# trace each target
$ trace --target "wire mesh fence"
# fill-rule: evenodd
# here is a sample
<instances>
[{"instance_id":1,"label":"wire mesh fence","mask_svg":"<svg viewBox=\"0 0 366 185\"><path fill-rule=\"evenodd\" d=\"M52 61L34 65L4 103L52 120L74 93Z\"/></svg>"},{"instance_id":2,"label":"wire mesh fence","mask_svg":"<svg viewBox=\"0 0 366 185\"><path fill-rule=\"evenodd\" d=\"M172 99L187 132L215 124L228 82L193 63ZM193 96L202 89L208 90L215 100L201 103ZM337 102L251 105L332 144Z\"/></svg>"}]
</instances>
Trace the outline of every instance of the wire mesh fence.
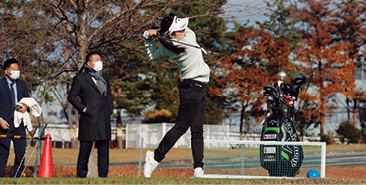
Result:
<instances>
[{"instance_id":1,"label":"wire mesh fence","mask_svg":"<svg viewBox=\"0 0 366 185\"><path fill-rule=\"evenodd\" d=\"M320 177L325 177L325 158L326 144L318 142L291 142L241 141L205 140L204 161L205 177L212 178L280 178L287 177L306 178L309 170L314 169L320 173Z\"/></svg>"}]
</instances>

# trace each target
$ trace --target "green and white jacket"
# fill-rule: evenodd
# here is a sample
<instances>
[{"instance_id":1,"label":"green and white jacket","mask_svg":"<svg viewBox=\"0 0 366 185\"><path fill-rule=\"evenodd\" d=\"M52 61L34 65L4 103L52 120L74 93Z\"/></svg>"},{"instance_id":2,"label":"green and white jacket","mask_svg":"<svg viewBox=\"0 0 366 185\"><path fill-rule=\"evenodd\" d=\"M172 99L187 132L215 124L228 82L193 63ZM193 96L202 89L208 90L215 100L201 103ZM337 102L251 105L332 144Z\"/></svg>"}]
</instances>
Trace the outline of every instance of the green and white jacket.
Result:
<instances>
[{"instance_id":1,"label":"green and white jacket","mask_svg":"<svg viewBox=\"0 0 366 185\"><path fill-rule=\"evenodd\" d=\"M176 46L186 48L185 52L178 55L172 51L163 46L163 45L156 49L153 42L152 37L148 37L144 34L145 39L144 44L146 49L147 55L150 61L155 61L162 60L168 58L177 62L182 72L182 80L189 79L195 80L206 83L209 81L210 69L208 65L204 62L202 52L201 50L196 48L187 46L175 42L171 42ZM191 29L187 28L185 38L179 41L187 44L199 46L196 41L196 35ZM175 38L171 40L176 40Z\"/></svg>"}]
</instances>

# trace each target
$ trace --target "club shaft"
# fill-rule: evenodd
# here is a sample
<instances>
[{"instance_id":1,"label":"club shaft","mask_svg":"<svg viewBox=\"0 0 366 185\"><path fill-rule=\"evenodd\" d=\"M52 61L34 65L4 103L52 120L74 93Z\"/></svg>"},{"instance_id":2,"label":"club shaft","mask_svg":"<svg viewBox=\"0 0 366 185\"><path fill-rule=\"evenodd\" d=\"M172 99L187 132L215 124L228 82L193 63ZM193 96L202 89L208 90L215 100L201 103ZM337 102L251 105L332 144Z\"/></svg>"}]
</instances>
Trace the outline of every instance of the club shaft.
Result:
<instances>
[{"instance_id":1,"label":"club shaft","mask_svg":"<svg viewBox=\"0 0 366 185\"><path fill-rule=\"evenodd\" d=\"M25 154L26 155L32 141L33 141L34 137L33 137L35 134L38 128L39 128L38 125L37 125L33 134L31 133L27 127L26 128L28 132L32 137L28 144L27 148L23 156L19 166L18 167L16 172L14 176L14 178L16 178L20 169L22 166L23 162L25 158ZM22 177L24 172L23 171L21 176Z\"/></svg>"},{"instance_id":2,"label":"club shaft","mask_svg":"<svg viewBox=\"0 0 366 185\"><path fill-rule=\"evenodd\" d=\"M207 53L202 47L193 45L178 41L163 37L157 35L153 35L151 36L166 40L173 42L174 42L184 45L196 48L202 50L206 55Z\"/></svg>"}]
</instances>

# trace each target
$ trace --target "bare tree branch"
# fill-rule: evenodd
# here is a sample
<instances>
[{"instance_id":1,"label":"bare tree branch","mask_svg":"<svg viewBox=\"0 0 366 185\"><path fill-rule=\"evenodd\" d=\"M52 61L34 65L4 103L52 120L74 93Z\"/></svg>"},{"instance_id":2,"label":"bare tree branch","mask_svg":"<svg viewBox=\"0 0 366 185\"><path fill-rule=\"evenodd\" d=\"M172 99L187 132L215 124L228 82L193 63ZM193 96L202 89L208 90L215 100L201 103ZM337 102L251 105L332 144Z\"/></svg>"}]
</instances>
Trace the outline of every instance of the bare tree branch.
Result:
<instances>
[{"instance_id":1,"label":"bare tree branch","mask_svg":"<svg viewBox=\"0 0 366 185\"><path fill-rule=\"evenodd\" d=\"M78 8L79 10L78 5L75 0L68 0L68 1L72 6L74 10L78 10Z\"/></svg>"},{"instance_id":2,"label":"bare tree branch","mask_svg":"<svg viewBox=\"0 0 366 185\"><path fill-rule=\"evenodd\" d=\"M87 40L90 42L94 37L102 32L107 26L111 26L109 25L114 22L122 16L128 13L130 13L134 12L144 4L147 0L142 0L137 4L133 7L133 8L126 11L123 11L118 14L112 18L103 23L103 24L91 34Z\"/></svg>"}]
</instances>

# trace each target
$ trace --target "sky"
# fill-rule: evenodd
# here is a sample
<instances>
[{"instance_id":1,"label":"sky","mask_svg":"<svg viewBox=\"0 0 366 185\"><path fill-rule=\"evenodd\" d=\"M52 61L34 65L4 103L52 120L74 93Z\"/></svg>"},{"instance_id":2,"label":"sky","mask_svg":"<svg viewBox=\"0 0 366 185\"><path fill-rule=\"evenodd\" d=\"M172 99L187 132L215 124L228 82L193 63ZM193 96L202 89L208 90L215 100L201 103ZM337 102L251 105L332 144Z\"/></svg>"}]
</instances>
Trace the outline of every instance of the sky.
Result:
<instances>
[{"instance_id":1,"label":"sky","mask_svg":"<svg viewBox=\"0 0 366 185\"><path fill-rule=\"evenodd\" d=\"M228 14L224 14L224 17L235 17L232 19L242 24L246 23L247 20L250 20L249 25L255 25L256 20L257 21L262 22L267 19L264 15L265 10L266 8L266 4L262 1L264 0L228 0L227 4L225 5L224 6L224 11L228 12L226 13ZM247 10L243 9L246 4L248 6ZM230 24L227 26L230 27Z\"/></svg>"}]
</instances>

